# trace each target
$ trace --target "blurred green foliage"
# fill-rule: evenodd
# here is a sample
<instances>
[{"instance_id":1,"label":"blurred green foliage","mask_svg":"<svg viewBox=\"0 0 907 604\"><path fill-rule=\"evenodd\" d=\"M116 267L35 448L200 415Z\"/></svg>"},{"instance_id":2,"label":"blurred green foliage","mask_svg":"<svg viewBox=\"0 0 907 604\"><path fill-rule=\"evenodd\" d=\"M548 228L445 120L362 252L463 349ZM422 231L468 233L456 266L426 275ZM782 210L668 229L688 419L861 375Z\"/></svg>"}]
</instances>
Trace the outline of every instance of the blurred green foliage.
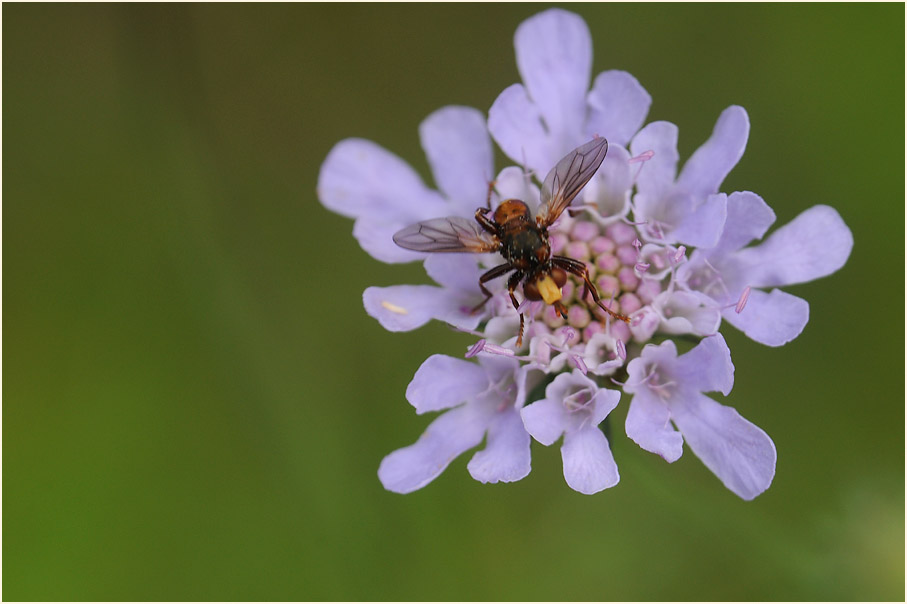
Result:
<instances>
[{"instance_id":1,"label":"blurred green foliage","mask_svg":"<svg viewBox=\"0 0 907 604\"><path fill-rule=\"evenodd\" d=\"M482 486L467 476L465 455L423 491L403 497L383 491L375 473L381 456L416 439L430 418L417 417L404 399L405 387L422 360L432 353L461 354L471 339L435 324L406 335L387 333L362 310L361 293L368 285L427 282L420 265L384 266L362 252L351 236L352 221L324 210L314 195L319 166L334 143L350 135L373 139L429 175L416 133L419 122L443 104L466 104L486 111L499 92L518 79L511 41L515 27L543 5L90 5L8 4L3 7L3 488L3 595L10 600L434 600L486 599L521 600L902 600L904 596L904 434L901 271L890 262L903 256L904 5L579 5L594 37L594 72L621 68L634 74L655 99L648 117L678 123L682 158L705 140L722 108L734 103L747 107L753 124L747 152L722 189L758 191L776 211L779 226L817 202L836 206L854 232L856 245L847 267L830 278L789 289L811 302L811 321L799 339L781 349L765 349L725 327L737 371L735 389L726 401L772 436L780 453L774 486L752 503L739 501L688 452L674 465L642 451L622 434L625 403L614 413L613 450L623 478L617 488L587 498L563 484L558 450L533 444L533 473L519 484Z\"/></svg>"}]
</instances>

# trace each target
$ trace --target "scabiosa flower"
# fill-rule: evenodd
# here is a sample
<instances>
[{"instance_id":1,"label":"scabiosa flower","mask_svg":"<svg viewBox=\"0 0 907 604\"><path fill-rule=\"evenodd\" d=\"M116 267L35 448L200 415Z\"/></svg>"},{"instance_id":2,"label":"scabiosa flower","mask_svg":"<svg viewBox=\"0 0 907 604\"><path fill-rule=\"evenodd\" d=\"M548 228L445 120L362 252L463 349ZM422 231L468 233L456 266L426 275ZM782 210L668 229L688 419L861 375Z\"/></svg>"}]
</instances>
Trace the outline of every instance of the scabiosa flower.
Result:
<instances>
[{"instance_id":1,"label":"scabiosa flower","mask_svg":"<svg viewBox=\"0 0 907 604\"><path fill-rule=\"evenodd\" d=\"M561 438L566 483L581 493L594 493L617 484L620 475L600 426L626 393L630 397L625 433L641 447L672 462L680 457L684 441L730 490L745 500L755 498L772 483L776 458L774 444L764 432L703 392L731 393L734 367L719 328L723 318L755 340L777 347L801 333L808 319L807 302L774 288L830 275L847 261L853 238L840 216L826 205L811 208L755 246L746 246L764 236L775 216L754 192L721 193L721 183L743 155L751 125L745 109L734 105L722 112L709 139L678 169L678 127L664 120L641 127L652 99L631 75L618 71L601 72L590 88L591 36L580 16L555 8L530 18L519 26L514 40L522 83L509 86L490 107L487 128L479 111L462 107L445 107L424 120L419 132L439 190L428 189L407 165L373 143L352 138L335 146L322 167L318 192L324 206L357 219L354 234L366 252L387 263L423 259L426 272L438 284L367 288L364 295L365 310L390 331L411 330L435 318L477 338L462 360L437 354L423 363L406 392L417 413L444 410L416 443L388 455L381 464L378 477L388 490L404 493L426 486L462 453L485 442L466 467L479 482L512 482L528 475L530 436L547 446ZM595 304L581 279L569 280L545 300L557 300L559 307L530 299L516 287L517 303L502 277L483 282L492 297L486 299L478 277L503 262L500 253L423 255L395 246L392 238L401 229L412 238L414 223L448 224L472 233L476 208L514 198L524 201L532 218L544 213L559 159L597 137L608 138L607 154L592 178L554 223L546 222L551 253L580 261L610 314ZM505 167L494 179L489 134L518 166ZM680 336L700 343L680 356L672 338ZM520 342L521 315L529 318Z\"/></svg>"},{"instance_id":2,"label":"scabiosa flower","mask_svg":"<svg viewBox=\"0 0 907 604\"><path fill-rule=\"evenodd\" d=\"M734 409L721 405L702 393L710 391L719 391L727 397L733 385L734 369L725 340L720 334L705 338L689 352L679 356L674 342L666 341L659 345L647 345L638 357L628 364L628 380L623 388L625 392L634 394L626 420L626 434L645 449L658 454L671 463L681 457L684 440L709 469L717 475L728 488L743 499L751 500L769 487L775 472L776 452L773 442L763 431L739 415Z\"/></svg>"},{"instance_id":3,"label":"scabiosa flower","mask_svg":"<svg viewBox=\"0 0 907 604\"><path fill-rule=\"evenodd\" d=\"M607 439L598 426L616 406L620 398L619 391L602 388L577 369L570 373L561 373L546 387L545 398L521 409L520 413L526 429L536 440L545 445L552 445L563 433L564 437L561 449L565 480L572 489L585 494L592 494L618 484L619 476Z\"/></svg>"},{"instance_id":4,"label":"scabiosa flower","mask_svg":"<svg viewBox=\"0 0 907 604\"><path fill-rule=\"evenodd\" d=\"M837 212L831 207L819 205L806 210L788 224L778 229L761 245L745 248L750 242L761 238L775 220L774 211L757 195L750 192L736 192L727 198L727 220L719 241L714 247L694 252L689 262L677 270L678 284L692 292L702 294L720 308L725 319L755 341L771 346L780 346L797 337L808 322L808 302L777 289L766 292L752 288L775 287L805 282L829 275L842 267L848 258L853 246L852 234ZM746 295L746 312L737 313L732 309L734 301Z\"/></svg>"},{"instance_id":5,"label":"scabiosa flower","mask_svg":"<svg viewBox=\"0 0 907 604\"><path fill-rule=\"evenodd\" d=\"M416 443L392 453L383 459L378 472L382 484L389 490L400 493L407 493L421 488L433 480L460 454L479 445L487 434L486 447L474 455L468 465L469 474L481 482L510 482L522 479L530 472L530 438L523 426L519 411L525 399L529 370L516 361L499 355L480 357L478 364L442 355L433 355L422 364L407 389L406 396L418 413L450 409L432 422Z\"/></svg>"}]
</instances>

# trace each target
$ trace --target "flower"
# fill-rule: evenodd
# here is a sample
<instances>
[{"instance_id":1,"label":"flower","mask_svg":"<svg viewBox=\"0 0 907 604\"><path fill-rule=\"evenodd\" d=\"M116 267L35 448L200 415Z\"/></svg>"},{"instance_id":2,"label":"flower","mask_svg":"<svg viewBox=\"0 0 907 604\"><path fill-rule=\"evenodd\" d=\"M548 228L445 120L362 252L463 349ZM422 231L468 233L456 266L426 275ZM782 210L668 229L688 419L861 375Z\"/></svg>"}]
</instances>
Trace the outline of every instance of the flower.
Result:
<instances>
[{"instance_id":1,"label":"flower","mask_svg":"<svg viewBox=\"0 0 907 604\"><path fill-rule=\"evenodd\" d=\"M773 443L766 433L742 417L732 408L724 406L705 396L702 392L719 391L727 397L733 386L734 369L726 343L720 334L705 338L689 352L678 356L676 347L670 339L657 346L648 344L638 357L627 364L628 378L623 391L633 394L625 425L627 435L644 449L658 454L670 463L681 457L684 440L709 469L719 477L726 487L745 500L751 500L769 487L775 473L776 451Z\"/></svg>"},{"instance_id":2,"label":"flower","mask_svg":"<svg viewBox=\"0 0 907 604\"><path fill-rule=\"evenodd\" d=\"M526 397L528 371L515 360L500 356L482 356L479 364L443 355L433 355L422 364L407 388L406 396L418 413L450 409L431 423L423 434L414 444L391 453L382 461L378 471L379 478L386 489L400 493L407 493L421 488L436 478L456 456L479 445L487 433L486 447L474 455L468 465L469 473L480 482L510 482L522 479L530 472L530 439L522 424L519 411Z\"/></svg>"},{"instance_id":3,"label":"flower","mask_svg":"<svg viewBox=\"0 0 907 604\"><path fill-rule=\"evenodd\" d=\"M426 272L437 285L370 287L362 294L366 311L390 331L412 330L436 318L478 338L462 359L434 354L421 365L405 394L418 413L442 411L417 442L385 456L377 475L386 489L405 494L429 484L459 455L485 442L466 467L480 482L510 482L529 474L531 437L547 447L563 436L561 451L567 485L587 495L616 485L620 479L608 440L599 427L620 401L621 391L631 395L625 433L644 449L673 462L682 455L684 441L729 490L748 501L766 490L773 480L777 452L767 433L703 393L732 391L734 369L726 342L718 332L723 318L758 342L777 347L800 335L808 319L808 303L776 288L827 276L843 266L852 250L853 237L836 210L820 205L809 209L759 243L776 216L755 192L722 193L721 183L743 155L751 126L745 109L734 105L722 111L710 136L678 170L678 126L663 120L642 126L652 100L636 79L621 70L600 72L590 87L591 37L584 21L574 13L552 8L521 23L514 38L521 83L506 88L490 107L487 125L475 109L450 106L432 113L420 126L420 135L438 190L429 189L403 161L371 142L351 138L336 145L322 166L317 193L325 207L355 218L354 234L368 254L386 263L423 259ZM469 249L493 250L496 243L471 222L477 208L514 198L524 201L533 217L549 209L538 207L557 185L580 173L571 151L597 136L608 138L607 155L590 180L553 224L545 220L550 252L585 264L590 283L613 314L598 307L582 279L568 280L558 289L549 273L545 299L559 306L530 301L514 280L515 293L500 276L483 282L491 297L479 286L479 277L504 263L501 254L420 254L395 246L392 236L402 228L409 236L440 224L457 225L453 241L474 237L483 243ZM490 136L519 166L504 167L494 178ZM673 337L699 341L690 351L679 356ZM522 342L517 335L528 317Z\"/></svg>"},{"instance_id":4,"label":"flower","mask_svg":"<svg viewBox=\"0 0 907 604\"><path fill-rule=\"evenodd\" d=\"M579 15L560 9L549 9L526 20L517 29L514 40L517 64L523 83L510 85L497 98L489 111L488 128L495 141L510 158L541 176L572 149L598 135L609 140L609 152L599 173L585 189L585 201L598 207L600 216L618 219L626 214L630 200L626 195L632 180L626 144L643 124L651 103L651 97L633 76L626 72L614 70L599 73L589 90L592 58L592 42L588 26Z\"/></svg>"},{"instance_id":5,"label":"flower","mask_svg":"<svg viewBox=\"0 0 907 604\"><path fill-rule=\"evenodd\" d=\"M767 240L758 246L746 247L751 241L761 238L776 219L774 213L759 195L749 192L736 192L729 196L727 202L727 220L720 238L714 247L694 252L689 262L678 269L678 281L682 287L705 296L723 310L723 317L755 341L771 346L780 346L796 338L803 330L808 320L809 309L807 301L774 288L768 293L750 288L774 287L806 282L834 273L846 263L853 246L852 234L838 213L830 206L818 205L804 211L791 222L775 231ZM730 308L746 291L748 295L744 312L736 312Z\"/></svg>"},{"instance_id":6,"label":"flower","mask_svg":"<svg viewBox=\"0 0 907 604\"><path fill-rule=\"evenodd\" d=\"M399 158L371 141L353 138L341 141L330 151L321 168L317 188L318 196L324 206L333 211L356 219L353 232L363 249L378 260L389 263L408 262L425 257L396 246L391 236L403 227L418 221L445 215L471 216L477 207L485 203L489 181L493 175L493 154L484 118L479 111L468 107L450 106L435 111L420 124L420 137L439 191L428 189L413 169Z\"/></svg>"},{"instance_id":7,"label":"flower","mask_svg":"<svg viewBox=\"0 0 907 604\"><path fill-rule=\"evenodd\" d=\"M526 430L538 441L547 446L553 444L563 433L564 437L561 449L565 480L572 489L585 494L592 494L616 485L619 481L619 475L607 439L598 426L617 405L620 398L619 391L601 388L577 369L570 373L561 373L546 387L544 398L522 408L520 412Z\"/></svg>"}]
</instances>

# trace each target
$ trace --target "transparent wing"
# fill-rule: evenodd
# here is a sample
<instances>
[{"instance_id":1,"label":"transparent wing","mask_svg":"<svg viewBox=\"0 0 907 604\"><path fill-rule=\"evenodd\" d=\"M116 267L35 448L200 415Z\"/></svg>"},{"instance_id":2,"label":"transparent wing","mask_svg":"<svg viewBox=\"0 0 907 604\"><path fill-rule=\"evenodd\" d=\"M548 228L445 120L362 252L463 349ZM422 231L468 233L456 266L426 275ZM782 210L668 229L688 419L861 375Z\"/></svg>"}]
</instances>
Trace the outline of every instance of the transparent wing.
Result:
<instances>
[{"instance_id":1,"label":"transparent wing","mask_svg":"<svg viewBox=\"0 0 907 604\"><path fill-rule=\"evenodd\" d=\"M419 222L409 226L397 232L393 237L394 243L403 248L423 252L467 252L480 253L498 251L500 244L494 236L484 230L476 221L460 217L446 217Z\"/></svg>"},{"instance_id":2,"label":"transparent wing","mask_svg":"<svg viewBox=\"0 0 907 604\"><path fill-rule=\"evenodd\" d=\"M540 199L542 203L537 216L538 225L545 227L550 226L570 204L577 194L593 176L600 166L606 155L609 143L603 138L596 138L577 148L561 159L548 174L542 186Z\"/></svg>"}]
</instances>

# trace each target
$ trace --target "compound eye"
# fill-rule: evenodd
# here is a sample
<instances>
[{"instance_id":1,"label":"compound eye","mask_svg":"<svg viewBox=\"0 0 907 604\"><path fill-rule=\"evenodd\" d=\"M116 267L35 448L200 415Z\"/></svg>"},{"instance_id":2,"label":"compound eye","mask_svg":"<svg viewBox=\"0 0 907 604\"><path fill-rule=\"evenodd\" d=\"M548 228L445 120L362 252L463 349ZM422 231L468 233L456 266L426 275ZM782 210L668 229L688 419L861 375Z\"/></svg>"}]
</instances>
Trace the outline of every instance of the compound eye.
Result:
<instances>
[{"instance_id":1,"label":"compound eye","mask_svg":"<svg viewBox=\"0 0 907 604\"><path fill-rule=\"evenodd\" d=\"M523 287L524 296L528 299L533 301L537 301L543 299L540 293L537 285L535 281L530 282L526 282Z\"/></svg>"}]
</instances>

